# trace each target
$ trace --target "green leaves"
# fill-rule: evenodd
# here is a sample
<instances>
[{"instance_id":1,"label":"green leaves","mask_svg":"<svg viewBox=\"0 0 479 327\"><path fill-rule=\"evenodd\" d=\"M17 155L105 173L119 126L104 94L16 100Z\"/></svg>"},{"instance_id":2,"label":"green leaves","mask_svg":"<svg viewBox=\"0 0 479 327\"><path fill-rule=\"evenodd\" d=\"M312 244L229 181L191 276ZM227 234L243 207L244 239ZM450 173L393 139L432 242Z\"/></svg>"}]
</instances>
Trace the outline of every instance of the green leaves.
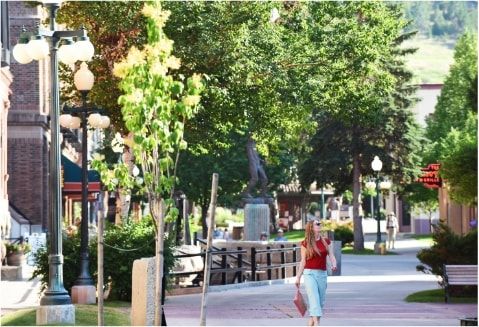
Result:
<instances>
[{"instance_id":1,"label":"green leaves","mask_svg":"<svg viewBox=\"0 0 479 327\"><path fill-rule=\"evenodd\" d=\"M110 188L120 187L124 189L130 189L135 186L147 192L151 198L171 198L173 194L176 180L174 154L187 147L183 140L184 128L184 122L193 116L200 101L200 94L204 88L200 76L195 74L187 79L186 89L182 81L175 81L170 74L181 66L179 60L171 54L173 42L167 38L163 32L164 25L169 16L169 12L161 10L161 6L157 2L145 4L143 11L147 18L148 43L141 50L135 47L130 49L125 59L116 63L113 72L120 79L119 86L123 93L117 101L122 107L122 112L126 127L131 133L130 137L125 138L124 142L133 152L135 162L141 166L144 178L135 178L127 165L123 163L116 164L111 171L102 161L95 162L95 166L99 169L104 183ZM171 218L177 214L173 204L170 200L167 204L167 216ZM157 212L152 212L155 219L159 219Z\"/></svg>"},{"instance_id":2,"label":"green leaves","mask_svg":"<svg viewBox=\"0 0 479 327\"><path fill-rule=\"evenodd\" d=\"M461 37L456 46L454 57L455 61L441 91L435 111L427 120L427 135L432 143L432 148L428 156L434 161L442 163L440 173L450 188L450 196L457 202L467 204L477 204L477 35L466 34Z\"/></svg>"}]
</instances>

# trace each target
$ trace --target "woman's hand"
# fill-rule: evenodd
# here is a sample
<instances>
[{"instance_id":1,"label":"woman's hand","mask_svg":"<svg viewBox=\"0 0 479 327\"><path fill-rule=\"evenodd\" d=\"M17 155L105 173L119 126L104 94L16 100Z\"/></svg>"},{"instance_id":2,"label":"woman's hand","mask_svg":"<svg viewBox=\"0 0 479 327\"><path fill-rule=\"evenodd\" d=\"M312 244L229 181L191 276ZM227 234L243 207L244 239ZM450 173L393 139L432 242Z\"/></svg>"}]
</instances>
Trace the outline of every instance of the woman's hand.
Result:
<instances>
[{"instance_id":1,"label":"woman's hand","mask_svg":"<svg viewBox=\"0 0 479 327\"><path fill-rule=\"evenodd\" d=\"M299 288L300 287L300 283L301 279L298 275L295 282L296 287Z\"/></svg>"}]
</instances>

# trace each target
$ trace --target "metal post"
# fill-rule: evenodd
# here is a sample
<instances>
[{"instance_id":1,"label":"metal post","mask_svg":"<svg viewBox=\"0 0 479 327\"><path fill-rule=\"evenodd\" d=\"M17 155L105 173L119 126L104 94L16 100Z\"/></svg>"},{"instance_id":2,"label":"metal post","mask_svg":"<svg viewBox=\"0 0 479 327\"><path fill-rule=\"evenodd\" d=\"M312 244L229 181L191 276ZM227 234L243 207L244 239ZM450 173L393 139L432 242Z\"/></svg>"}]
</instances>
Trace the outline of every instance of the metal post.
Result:
<instances>
[{"instance_id":1,"label":"metal post","mask_svg":"<svg viewBox=\"0 0 479 327\"><path fill-rule=\"evenodd\" d=\"M252 247L251 250L251 279L252 281L256 281L256 248Z\"/></svg>"},{"instance_id":2,"label":"metal post","mask_svg":"<svg viewBox=\"0 0 479 327\"><path fill-rule=\"evenodd\" d=\"M272 271L270 267L272 264L271 256L271 252L269 250L272 248L268 247L267 248L268 252L267 253L267 265L268 267L267 272L268 280L271 280L272 278Z\"/></svg>"},{"instance_id":3,"label":"metal post","mask_svg":"<svg viewBox=\"0 0 479 327\"><path fill-rule=\"evenodd\" d=\"M243 259L242 255L243 257L242 253L238 253L237 262L237 266L238 268L242 268ZM237 272L239 273L238 278L238 283L242 283L243 281L243 272L244 271L240 270ZM238 251L242 251L242 247L237 247Z\"/></svg>"},{"instance_id":4,"label":"metal post","mask_svg":"<svg viewBox=\"0 0 479 327\"><path fill-rule=\"evenodd\" d=\"M51 66L51 102L50 117L51 135L49 181L51 193L50 196L50 224L51 230L50 234L49 269L49 277L48 288L44 293L40 301L40 305L68 305L72 303L70 297L63 284L63 264L61 219L62 215L60 177L61 160L59 136L59 114L60 110L59 101L58 66L57 50L61 39L57 37L52 37L50 58ZM59 7L59 3L49 3L48 6L50 13L50 30L55 31L55 21L56 13Z\"/></svg>"},{"instance_id":5,"label":"metal post","mask_svg":"<svg viewBox=\"0 0 479 327\"><path fill-rule=\"evenodd\" d=\"M227 258L226 254L222 254L221 259L222 257L221 263L221 267L223 270L221 276L222 285L226 285L226 271L223 271L226 269L227 265ZM226 248L222 248L221 251L227 251L227 249Z\"/></svg>"},{"instance_id":6,"label":"metal post","mask_svg":"<svg viewBox=\"0 0 479 327\"><path fill-rule=\"evenodd\" d=\"M88 148L87 144L88 140L88 135L87 118L88 110L86 100L88 91L81 91L82 97L82 109L79 115L81 119L82 129L82 194L81 211L82 215L81 224L80 263L80 273L75 282L75 285L95 285L89 271L89 258L88 245L89 233L88 226L89 222L88 197L88 162L87 158Z\"/></svg>"},{"instance_id":7,"label":"metal post","mask_svg":"<svg viewBox=\"0 0 479 327\"><path fill-rule=\"evenodd\" d=\"M280 246L283 251L282 251L280 256L281 258L281 264L284 265L286 261L285 258L285 254L284 250L285 246L283 244ZM286 269L283 265L283 267L281 267L281 271L282 279L285 279L286 277Z\"/></svg>"},{"instance_id":8,"label":"metal post","mask_svg":"<svg viewBox=\"0 0 479 327\"><path fill-rule=\"evenodd\" d=\"M374 198L372 194L371 193L370 199L370 203L371 217L374 217L375 213L374 212Z\"/></svg>"},{"instance_id":9,"label":"metal post","mask_svg":"<svg viewBox=\"0 0 479 327\"><path fill-rule=\"evenodd\" d=\"M381 237L380 226L380 191L379 176L379 172L377 172L376 181L376 209L377 229L377 238L376 243L382 243Z\"/></svg>"}]
</instances>

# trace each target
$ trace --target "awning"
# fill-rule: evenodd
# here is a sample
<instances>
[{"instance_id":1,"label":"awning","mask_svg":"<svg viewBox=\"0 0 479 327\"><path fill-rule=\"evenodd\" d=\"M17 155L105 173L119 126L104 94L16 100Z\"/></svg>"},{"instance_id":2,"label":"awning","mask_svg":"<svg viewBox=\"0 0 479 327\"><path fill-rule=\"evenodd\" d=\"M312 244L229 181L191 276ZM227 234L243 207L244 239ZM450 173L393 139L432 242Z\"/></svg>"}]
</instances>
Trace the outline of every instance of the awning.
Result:
<instances>
[{"instance_id":1,"label":"awning","mask_svg":"<svg viewBox=\"0 0 479 327\"><path fill-rule=\"evenodd\" d=\"M82 190L81 181L82 168L70 160L66 157L62 155L61 157L62 173L62 188L63 192L70 193L81 193ZM94 170L88 170L88 192L100 192L101 189L100 176L98 172Z\"/></svg>"}]
</instances>

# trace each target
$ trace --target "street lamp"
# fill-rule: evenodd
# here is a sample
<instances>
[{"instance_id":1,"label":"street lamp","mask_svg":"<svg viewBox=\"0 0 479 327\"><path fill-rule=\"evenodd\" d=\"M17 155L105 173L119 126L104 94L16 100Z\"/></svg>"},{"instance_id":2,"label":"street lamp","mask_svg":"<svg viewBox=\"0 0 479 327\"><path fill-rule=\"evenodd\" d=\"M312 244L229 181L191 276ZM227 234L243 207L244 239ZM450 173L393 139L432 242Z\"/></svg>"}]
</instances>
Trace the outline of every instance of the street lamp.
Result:
<instances>
[{"instance_id":1,"label":"street lamp","mask_svg":"<svg viewBox=\"0 0 479 327\"><path fill-rule=\"evenodd\" d=\"M380 217L379 194L380 190L379 179L379 172L381 171L382 167L382 162L377 155L376 157L375 155L374 159L371 164L372 168L376 173L376 208L377 230L377 237L375 245L375 252L379 253L383 253L384 243L382 243L380 229Z\"/></svg>"},{"instance_id":2,"label":"street lamp","mask_svg":"<svg viewBox=\"0 0 479 327\"><path fill-rule=\"evenodd\" d=\"M72 60L75 55L77 60L87 61L93 57L93 47L89 41L85 29L73 31L57 31L55 18L61 2L48 0L42 3L49 10L50 22L50 30L43 30L38 28L37 33L33 35L29 34L23 29L19 39L19 43L15 46L12 52L15 59L20 63L26 64L32 61L45 59L50 52L51 76L51 97L50 120L51 137L49 179L51 193L50 198L50 224L51 228L49 250L49 278L48 287L40 301L40 306L37 311L37 324L73 324L75 320L75 312L74 307L71 303L71 299L63 284L63 263L61 229L61 219L62 215L60 177L61 157L60 153L59 114L60 109L59 102L58 67L58 54L60 43L63 39L77 38L75 45L77 51L70 51L65 56ZM50 44L47 43L46 38L49 40Z\"/></svg>"},{"instance_id":3,"label":"street lamp","mask_svg":"<svg viewBox=\"0 0 479 327\"><path fill-rule=\"evenodd\" d=\"M369 190L370 194L370 205L371 217L374 217L374 205L373 196L373 192L376 188L376 182L371 180L369 180L365 185L366 189Z\"/></svg>"},{"instance_id":4,"label":"street lamp","mask_svg":"<svg viewBox=\"0 0 479 327\"><path fill-rule=\"evenodd\" d=\"M391 182L385 180L381 180L379 174L382 168L383 163L378 156L375 156L371 164L372 169L376 172L376 208L377 230L377 237L375 245L375 252L383 254L385 251L385 243L382 242L380 228L380 190L388 190L391 186Z\"/></svg>"},{"instance_id":5,"label":"street lamp","mask_svg":"<svg viewBox=\"0 0 479 327\"><path fill-rule=\"evenodd\" d=\"M110 125L110 120L107 116L103 116L98 113L98 109L87 107L87 96L94 83L94 76L84 61L74 76L74 83L77 89L81 92L82 100L82 106L77 108L64 106L63 110L66 114L60 115L60 125L66 128L74 129L82 127L82 195L81 208L82 216L81 220L80 267L80 273L72 289L73 303L91 304L96 302L96 289L92 278L89 271L89 256L88 249L89 233L88 226L89 222L88 199L88 169L87 165L88 139L87 135L88 131L87 122L94 128L106 128Z\"/></svg>"}]
</instances>

